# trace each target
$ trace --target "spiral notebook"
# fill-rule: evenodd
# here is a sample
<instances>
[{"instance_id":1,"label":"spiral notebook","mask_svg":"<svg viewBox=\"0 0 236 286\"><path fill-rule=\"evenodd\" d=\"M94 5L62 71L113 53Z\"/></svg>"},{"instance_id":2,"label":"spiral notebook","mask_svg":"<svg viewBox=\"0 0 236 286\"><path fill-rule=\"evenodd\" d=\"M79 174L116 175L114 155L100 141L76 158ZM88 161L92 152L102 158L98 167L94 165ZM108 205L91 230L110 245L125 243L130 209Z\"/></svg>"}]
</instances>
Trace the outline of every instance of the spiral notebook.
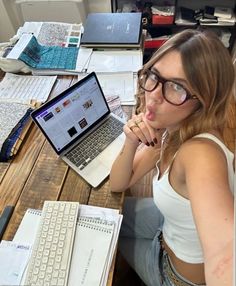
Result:
<instances>
[{"instance_id":1,"label":"spiral notebook","mask_svg":"<svg viewBox=\"0 0 236 286\"><path fill-rule=\"evenodd\" d=\"M81 205L80 215L78 219L70 269L68 286L102 286L106 285L109 271L117 242L122 216L115 210L96 207L91 206ZM15 242L32 245L33 244L41 216L41 210L28 209L24 216L13 240ZM24 283L24 277L21 282Z\"/></svg>"},{"instance_id":2,"label":"spiral notebook","mask_svg":"<svg viewBox=\"0 0 236 286\"><path fill-rule=\"evenodd\" d=\"M104 269L108 256L112 238L114 227L114 223L104 220L89 218L79 218L77 226L76 235L75 240L76 242L73 249L72 260L77 260L77 263L72 263L70 268L70 272L68 285L71 286L81 286L79 285L96 286L101 285L102 277Z\"/></svg>"}]
</instances>

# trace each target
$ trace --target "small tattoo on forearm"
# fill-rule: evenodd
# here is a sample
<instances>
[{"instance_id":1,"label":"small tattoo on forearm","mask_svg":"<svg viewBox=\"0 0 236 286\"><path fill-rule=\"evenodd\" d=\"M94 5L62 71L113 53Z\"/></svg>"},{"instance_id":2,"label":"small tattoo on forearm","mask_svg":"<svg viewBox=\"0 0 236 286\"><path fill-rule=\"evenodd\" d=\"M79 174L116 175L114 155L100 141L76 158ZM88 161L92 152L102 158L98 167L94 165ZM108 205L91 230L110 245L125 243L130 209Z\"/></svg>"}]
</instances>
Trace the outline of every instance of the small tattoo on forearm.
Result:
<instances>
[{"instance_id":1,"label":"small tattoo on forearm","mask_svg":"<svg viewBox=\"0 0 236 286\"><path fill-rule=\"evenodd\" d=\"M125 146L123 146L121 150L119 155L121 155L125 152L124 151Z\"/></svg>"}]
</instances>

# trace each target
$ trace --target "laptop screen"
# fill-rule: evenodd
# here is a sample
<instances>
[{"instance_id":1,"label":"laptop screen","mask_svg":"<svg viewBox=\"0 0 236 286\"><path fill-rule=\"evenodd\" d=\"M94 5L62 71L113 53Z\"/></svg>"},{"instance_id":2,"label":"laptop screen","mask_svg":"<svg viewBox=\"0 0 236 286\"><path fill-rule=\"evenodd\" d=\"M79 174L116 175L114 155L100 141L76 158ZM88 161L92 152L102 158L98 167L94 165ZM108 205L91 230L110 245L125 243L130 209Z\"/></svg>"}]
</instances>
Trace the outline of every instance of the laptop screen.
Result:
<instances>
[{"instance_id":1,"label":"laptop screen","mask_svg":"<svg viewBox=\"0 0 236 286\"><path fill-rule=\"evenodd\" d=\"M46 103L32 113L31 115L33 119L43 132L56 152L60 154L69 147L88 131L102 120L110 111L101 88L94 72L93 72L72 86L56 97Z\"/></svg>"}]
</instances>

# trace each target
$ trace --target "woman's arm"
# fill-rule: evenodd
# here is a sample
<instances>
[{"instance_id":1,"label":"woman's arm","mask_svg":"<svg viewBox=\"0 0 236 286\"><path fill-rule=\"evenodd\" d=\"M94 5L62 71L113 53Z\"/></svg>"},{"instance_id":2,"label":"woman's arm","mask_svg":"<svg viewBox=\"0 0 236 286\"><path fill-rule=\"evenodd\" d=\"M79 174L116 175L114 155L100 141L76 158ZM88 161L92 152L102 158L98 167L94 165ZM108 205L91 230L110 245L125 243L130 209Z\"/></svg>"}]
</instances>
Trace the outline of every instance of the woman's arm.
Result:
<instances>
[{"instance_id":1,"label":"woman's arm","mask_svg":"<svg viewBox=\"0 0 236 286\"><path fill-rule=\"evenodd\" d=\"M127 140L126 140L122 149L120 153L114 162L110 174L110 183L111 191L115 192L124 191L128 188L134 184L146 174L154 167L159 155L159 150L155 147L151 147L144 146L139 150Z\"/></svg>"},{"instance_id":2,"label":"woman's arm","mask_svg":"<svg viewBox=\"0 0 236 286\"><path fill-rule=\"evenodd\" d=\"M134 115L127 123L124 127L124 131L126 138L124 145L120 153L114 162L110 174L110 183L111 191L117 192L125 190L136 182L154 167L159 155L159 132L151 128L147 123L143 117L143 113L139 115ZM138 148L141 142L144 143L143 148ZM138 126L135 122L139 122Z\"/></svg>"},{"instance_id":3,"label":"woman's arm","mask_svg":"<svg viewBox=\"0 0 236 286\"><path fill-rule=\"evenodd\" d=\"M193 212L193 214L199 235L203 250L204 256L206 282L208 286L221 286L223 285L232 286L233 272L233 243L234 209L233 196L230 190L228 179L228 169L225 155L221 149L214 142L202 141L193 141L185 145L180 152L180 161L184 170L186 185Z\"/></svg>"}]
</instances>

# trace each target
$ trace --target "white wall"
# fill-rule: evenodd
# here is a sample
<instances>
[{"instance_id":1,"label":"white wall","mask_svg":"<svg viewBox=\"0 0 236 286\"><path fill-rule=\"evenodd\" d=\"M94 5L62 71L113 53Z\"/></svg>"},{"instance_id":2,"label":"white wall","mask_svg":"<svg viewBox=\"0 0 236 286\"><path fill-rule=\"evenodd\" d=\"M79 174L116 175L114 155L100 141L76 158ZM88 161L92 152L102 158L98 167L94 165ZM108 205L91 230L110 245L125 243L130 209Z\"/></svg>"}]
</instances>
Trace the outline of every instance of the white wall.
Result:
<instances>
[{"instance_id":1,"label":"white wall","mask_svg":"<svg viewBox=\"0 0 236 286\"><path fill-rule=\"evenodd\" d=\"M7 11L3 2L3 0L0 0L0 42L6 42L15 34L16 30L13 24L12 23L11 19L10 19Z\"/></svg>"},{"instance_id":2,"label":"white wall","mask_svg":"<svg viewBox=\"0 0 236 286\"><path fill-rule=\"evenodd\" d=\"M109 0L86 0L84 1L88 1L88 12L111 12L111 1Z\"/></svg>"},{"instance_id":3,"label":"white wall","mask_svg":"<svg viewBox=\"0 0 236 286\"><path fill-rule=\"evenodd\" d=\"M22 6L20 4L16 4L16 0L0 0L0 43L7 41L13 36L14 36L18 28L23 25L25 17L27 21L46 21L48 19L53 21L70 22L70 14L72 19L71 22L75 22L75 19L77 19L75 10L71 11L69 4L68 7L68 14L63 9L59 9L60 4L58 7L58 11L55 9L54 13L50 14L50 10L52 11L53 9L47 9L47 5L51 6L55 4L55 8L56 7L57 2L64 1L62 0L24 0ZM110 0L84 0L86 5L87 13L94 12L111 12L111 7ZM30 7L29 5L27 8L27 2L33 2L35 1L34 5ZM40 15L39 11L41 11L42 20L40 20ZM21 11L21 7L23 7L27 10ZM43 9L38 9L39 5L43 7ZM68 1L64 0L68 5ZM78 21L82 21L79 18ZM35 6L35 11L33 10ZM23 16L23 11L25 13Z\"/></svg>"}]
</instances>

